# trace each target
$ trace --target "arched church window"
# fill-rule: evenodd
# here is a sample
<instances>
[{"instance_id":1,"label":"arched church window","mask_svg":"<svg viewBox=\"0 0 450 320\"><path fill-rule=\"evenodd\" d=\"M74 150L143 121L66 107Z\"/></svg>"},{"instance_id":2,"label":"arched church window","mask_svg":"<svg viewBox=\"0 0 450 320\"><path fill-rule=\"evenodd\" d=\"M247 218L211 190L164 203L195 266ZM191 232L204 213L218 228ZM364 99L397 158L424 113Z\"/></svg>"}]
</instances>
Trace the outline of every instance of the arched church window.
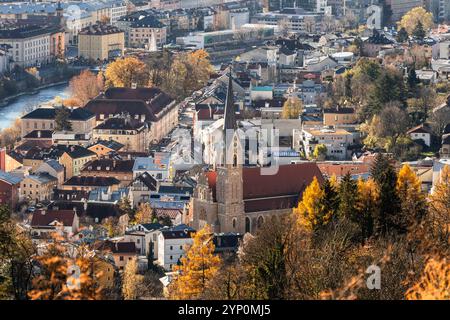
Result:
<instances>
[{"instance_id":1,"label":"arched church window","mask_svg":"<svg viewBox=\"0 0 450 320\"><path fill-rule=\"evenodd\" d=\"M235 218L233 218L232 223L233 229L236 229L237 219Z\"/></svg>"},{"instance_id":2,"label":"arched church window","mask_svg":"<svg viewBox=\"0 0 450 320\"><path fill-rule=\"evenodd\" d=\"M261 228L264 223L264 219L263 216L259 216L257 220L257 227L260 228Z\"/></svg>"},{"instance_id":3,"label":"arched church window","mask_svg":"<svg viewBox=\"0 0 450 320\"><path fill-rule=\"evenodd\" d=\"M233 156L233 166L236 167L237 165L237 156L235 153Z\"/></svg>"},{"instance_id":4,"label":"arched church window","mask_svg":"<svg viewBox=\"0 0 450 320\"><path fill-rule=\"evenodd\" d=\"M245 232L250 232L251 228L251 222L249 217L246 217L245 220Z\"/></svg>"}]
</instances>

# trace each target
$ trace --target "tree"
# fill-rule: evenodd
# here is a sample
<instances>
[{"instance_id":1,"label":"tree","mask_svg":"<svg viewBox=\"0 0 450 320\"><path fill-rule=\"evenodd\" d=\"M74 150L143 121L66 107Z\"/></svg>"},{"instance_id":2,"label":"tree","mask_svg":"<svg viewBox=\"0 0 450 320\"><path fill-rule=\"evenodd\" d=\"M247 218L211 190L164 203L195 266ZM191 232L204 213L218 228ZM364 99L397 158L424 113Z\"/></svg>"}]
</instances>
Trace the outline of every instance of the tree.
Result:
<instances>
[{"instance_id":1,"label":"tree","mask_svg":"<svg viewBox=\"0 0 450 320\"><path fill-rule=\"evenodd\" d=\"M389 139L390 144L385 148L389 150L396 145L398 139L401 135L405 133L409 125L409 119L407 113L402 109L398 105L398 103L388 103L382 110L380 114L380 121L378 129L377 136L381 138L385 138Z\"/></svg>"},{"instance_id":2,"label":"tree","mask_svg":"<svg viewBox=\"0 0 450 320\"><path fill-rule=\"evenodd\" d=\"M421 183L416 175L406 163L401 169L398 174L396 190L401 202L400 211L397 216L397 224L405 231L415 225L420 223L426 214L426 206L425 197L422 192L421 187Z\"/></svg>"},{"instance_id":3,"label":"tree","mask_svg":"<svg viewBox=\"0 0 450 320\"><path fill-rule=\"evenodd\" d=\"M20 139L21 135L21 119L19 118L15 120L11 126L0 131L0 145L3 147L9 148L13 148L16 142Z\"/></svg>"},{"instance_id":4,"label":"tree","mask_svg":"<svg viewBox=\"0 0 450 320\"><path fill-rule=\"evenodd\" d=\"M28 293L31 300L94 300L101 299L101 289L96 286L92 269L92 261L86 248L79 248L79 253L76 259L70 258L64 245L58 235L54 235L53 242L49 244L45 253L36 258L40 267L40 272L38 276L33 279L33 289Z\"/></svg>"},{"instance_id":5,"label":"tree","mask_svg":"<svg viewBox=\"0 0 450 320\"><path fill-rule=\"evenodd\" d=\"M323 199L324 199L325 195L324 191L321 187L316 177L314 177L311 183L305 190L303 193L303 197L296 208L294 209L294 213L297 215L299 223L307 229L313 231L325 225L330 221L333 216L334 211L332 207L325 207Z\"/></svg>"},{"instance_id":6,"label":"tree","mask_svg":"<svg viewBox=\"0 0 450 320\"><path fill-rule=\"evenodd\" d=\"M72 129L72 125L69 119L70 117L71 111L67 108L63 106L56 108L55 123L56 121L55 130L58 131L71 131Z\"/></svg>"},{"instance_id":7,"label":"tree","mask_svg":"<svg viewBox=\"0 0 450 320\"><path fill-rule=\"evenodd\" d=\"M193 237L193 244L186 252L186 256L181 259L181 266L175 266L174 271L178 273L170 285L169 290L170 297L174 299L194 299L199 297L202 295L206 288L208 281L214 277L219 268L221 259L216 255L214 255L215 246L212 241L213 236L209 225L199 230Z\"/></svg>"},{"instance_id":8,"label":"tree","mask_svg":"<svg viewBox=\"0 0 450 320\"><path fill-rule=\"evenodd\" d=\"M428 30L432 27L433 23L433 17L432 13L428 12L422 7L416 7L407 12L402 18L398 25L399 29L404 28L409 35L413 35L415 29L417 28L418 24L421 24L424 30Z\"/></svg>"},{"instance_id":9,"label":"tree","mask_svg":"<svg viewBox=\"0 0 450 320\"><path fill-rule=\"evenodd\" d=\"M104 85L103 80L101 74L97 75L97 76L88 70L83 70L79 75L72 78L69 83L69 89L71 93L71 99L69 100L71 104L75 104L75 102L77 106L84 106L88 102L99 94L103 89ZM66 105L66 103L63 104Z\"/></svg>"},{"instance_id":10,"label":"tree","mask_svg":"<svg viewBox=\"0 0 450 320\"><path fill-rule=\"evenodd\" d=\"M143 87L149 85L149 72L147 67L145 63L134 57L127 57L122 59L119 59L109 64L105 71L106 83L105 82L106 87L124 87L131 88L135 83L137 87Z\"/></svg>"},{"instance_id":11,"label":"tree","mask_svg":"<svg viewBox=\"0 0 450 320\"><path fill-rule=\"evenodd\" d=\"M371 176L377 185L380 194L378 215L374 217L375 232L379 235L385 235L397 231L396 216L400 211L400 200L398 196L396 187L397 177L395 170L388 157L380 153L377 155L371 168Z\"/></svg>"},{"instance_id":12,"label":"tree","mask_svg":"<svg viewBox=\"0 0 450 320\"><path fill-rule=\"evenodd\" d=\"M302 104L301 100L297 97L289 97L284 103L283 105L281 117L284 119L298 119L302 111Z\"/></svg>"},{"instance_id":13,"label":"tree","mask_svg":"<svg viewBox=\"0 0 450 320\"><path fill-rule=\"evenodd\" d=\"M144 204L140 204L135 215L135 221L137 224L150 223L152 222L153 212L153 211L149 203L142 203Z\"/></svg>"},{"instance_id":14,"label":"tree","mask_svg":"<svg viewBox=\"0 0 450 320\"><path fill-rule=\"evenodd\" d=\"M349 171L342 179L340 183L339 190L339 200L340 200L338 209L338 213L340 217L350 218L353 216L355 209L357 197L357 185L355 181L351 177Z\"/></svg>"},{"instance_id":15,"label":"tree","mask_svg":"<svg viewBox=\"0 0 450 320\"><path fill-rule=\"evenodd\" d=\"M424 30L423 25L421 21L418 21L418 22L413 31L413 35L418 39L423 40L426 35L426 31Z\"/></svg>"},{"instance_id":16,"label":"tree","mask_svg":"<svg viewBox=\"0 0 450 320\"><path fill-rule=\"evenodd\" d=\"M144 278L142 275L138 274L138 267L136 258L132 258L131 260L126 263L125 269L123 274L122 289L122 293L125 300L135 300L139 297L140 293L138 289L141 283L143 282Z\"/></svg>"},{"instance_id":17,"label":"tree","mask_svg":"<svg viewBox=\"0 0 450 320\"><path fill-rule=\"evenodd\" d=\"M357 199L355 207L356 210L352 216L352 220L356 222L359 226L361 231L361 238L363 242L367 239L373 235L374 227L374 218L379 214L377 213L379 206L379 192L375 181L370 177L366 182L360 178L357 183Z\"/></svg>"},{"instance_id":18,"label":"tree","mask_svg":"<svg viewBox=\"0 0 450 320\"><path fill-rule=\"evenodd\" d=\"M324 145L326 144L317 144L314 149L313 154L313 158L319 160L323 160L326 158L327 154L327 147Z\"/></svg>"},{"instance_id":19,"label":"tree","mask_svg":"<svg viewBox=\"0 0 450 320\"><path fill-rule=\"evenodd\" d=\"M442 169L438 181L434 187L432 193L429 197L429 206L428 227L431 239L446 246L450 246L449 242L450 236L450 168L446 164Z\"/></svg>"},{"instance_id":20,"label":"tree","mask_svg":"<svg viewBox=\"0 0 450 320\"><path fill-rule=\"evenodd\" d=\"M406 42L408 39L408 33L404 27L401 27L397 35L397 41L401 43Z\"/></svg>"},{"instance_id":21,"label":"tree","mask_svg":"<svg viewBox=\"0 0 450 320\"><path fill-rule=\"evenodd\" d=\"M134 220L135 210L133 210L130 199L127 197L123 197L119 200L118 205L118 207L120 215L128 215L128 216L131 222L132 221Z\"/></svg>"},{"instance_id":22,"label":"tree","mask_svg":"<svg viewBox=\"0 0 450 320\"><path fill-rule=\"evenodd\" d=\"M34 274L33 269L33 256L36 251L31 240L25 232L19 229L10 217L11 211L8 206L2 205L0 208L0 299L9 299L24 300L28 299L27 294L31 286L31 281Z\"/></svg>"}]
</instances>

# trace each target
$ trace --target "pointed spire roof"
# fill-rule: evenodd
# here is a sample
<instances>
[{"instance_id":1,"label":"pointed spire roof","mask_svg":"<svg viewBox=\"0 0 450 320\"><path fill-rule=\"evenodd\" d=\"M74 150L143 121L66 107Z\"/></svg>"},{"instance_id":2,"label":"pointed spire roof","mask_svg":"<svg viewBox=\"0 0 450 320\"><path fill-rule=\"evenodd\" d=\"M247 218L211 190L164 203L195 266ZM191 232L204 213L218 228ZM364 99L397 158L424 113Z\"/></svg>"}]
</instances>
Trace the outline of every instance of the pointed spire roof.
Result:
<instances>
[{"instance_id":1,"label":"pointed spire roof","mask_svg":"<svg viewBox=\"0 0 450 320\"><path fill-rule=\"evenodd\" d=\"M231 67L230 67L228 75L229 78L227 91L224 112L224 130L231 129L237 130L237 125L235 115L234 101L233 92L233 85L231 73Z\"/></svg>"}]
</instances>

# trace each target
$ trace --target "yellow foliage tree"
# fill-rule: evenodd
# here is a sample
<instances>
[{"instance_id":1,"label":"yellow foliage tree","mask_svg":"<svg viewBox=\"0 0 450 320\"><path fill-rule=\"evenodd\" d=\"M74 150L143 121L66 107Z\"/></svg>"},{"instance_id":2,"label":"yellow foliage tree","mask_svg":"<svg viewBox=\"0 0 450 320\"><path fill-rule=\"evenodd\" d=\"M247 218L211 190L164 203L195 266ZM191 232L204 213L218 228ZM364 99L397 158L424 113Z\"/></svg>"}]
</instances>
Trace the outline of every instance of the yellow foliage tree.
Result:
<instances>
[{"instance_id":1,"label":"yellow foliage tree","mask_svg":"<svg viewBox=\"0 0 450 320\"><path fill-rule=\"evenodd\" d=\"M407 300L450 300L450 264L447 259L438 260L432 258L427 263L422 275L416 284L407 291L405 296Z\"/></svg>"},{"instance_id":2,"label":"yellow foliage tree","mask_svg":"<svg viewBox=\"0 0 450 320\"><path fill-rule=\"evenodd\" d=\"M135 84L139 87L147 86L149 83L149 73L146 64L138 59L134 57L128 57L121 59L119 59L109 64L105 71L106 83L106 87L132 87L133 84Z\"/></svg>"},{"instance_id":3,"label":"yellow foliage tree","mask_svg":"<svg viewBox=\"0 0 450 320\"><path fill-rule=\"evenodd\" d=\"M412 35L418 23L421 22L425 31L431 28L433 24L433 17L432 13L428 12L422 7L416 7L407 12L402 18L398 25L398 30L405 28L409 35Z\"/></svg>"},{"instance_id":4,"label":"yellow foliage tree","mask_svg":"<svg viewBox=\"0 0 450 320\"><path fill-rule=\"evenodd\" d=\"M149 203L144 203L140 205L135 215L135 222L138 224L147 223L151 223L152 221L152 215L153 211Z\"/></svg>"},{"instance_id":5,"label":"yellow foliage tree","mask_svg":"<svg viewBox=\"0 0 450 320\"><path fill-rule=\"evenodd\" d=\"M298 119L302 111L302 107L303 107L301 100L297 97L290 97L284 102L281 115L283 119Z\"/></svg>"},{"instance_id":6,"label":"yellow foliage tree","mask_svg":"<svg viewBox=\"0 0 450 320\"><path fill-rule=\"evenodd\" d=\"M421 189L421 183L413 170L406 164L401 169L398 174L396 189L401 202L401 211L398 216L398 222L401 226L408 227L421 221L426 213L425 197Z\"/></svg>"},{"instance_id":7,"label":"yellow foliage tree","mask_svg":"<svg viewBox=\"0 0 450 320\"><path fill-rule=\"evenodd\" d=\"M373 231L373 223L377 208L378 208L379 194L378 188L374 180L370 177L366 182L362 178L358 179L357 188L358 192L356 204L356 220L360 226L363 241L372 235Z\"/></svg>"},{"instance_id":8,"label":"yellow foliage tree","mask_svg":"<svg viewBox=\"0 0 450 320\"><path fill-rule=\"evenodd\" d=\"M328 223L332 215L332 212L327 212L323 203L322 202L323 197L324 199L325 194L320 185L316 177L315 176L310 185L304 191L302 200L300 201L298 206L294 209L294 213L298 215L299 223L309 230L314 230L319 227Z\"/></svg>"},{"instance_id":9,"label":"yellow foliage tree","mask_svg":"<svg viewBox=\"0 0 450 320\"><path fill-rule=\"evenodd\" d=\"M215 276L221 264L221 260L218 256L214 254L215 247L212 241L212 235L210 227L207 225L196 233L193 237L193 243L186 253L186 257L181 258L181 265L174 268L174 271L179 273L172 282L169 287L169 295L171 299L195 299L200 297L206 289L208 281Z\"/></svg>"},{"instance_id":10,"label":"yellow foliage tree","mask_svg":"<svg viewBox=\"0 0 450 320\"><path fill-rule=\"evenodd\" d=\"M136 258L134 258L126 263L124 272L123 276L122 293L125 300L135 300L138 298L139 290L138 291L139 285L143 282L144 276L139 274L138 273L138 267L137 263Z\"/></svg>"},{"instance_id":11,"label":"yellow foliage tree","mask_svg":"<svg viewBox=\"0 0 450 320\"><path fill-rule=\"evenodd\" d=\"M71 94L71 99L64 100L64 104L66 107L69 100L72 106L84 106L88 101L97 96L104 87L103 78L101 75L96 75L88 70L83 70L79 75L74 77L70 80L69 87Z\"/></svg>"},{"instance_id":12,"label":"yellow foliage tree","mask_svg":"<svg viewBox=\"0 0 450 320\"><path fill-rule=\"evenodd\" d=\"M434 186L433 193L429 197L429 218L431 230L433 234L433 238L438 239L444 243L449 243L450 239L450 168L446 164L441 171L439 182Z\"/></svg>"}]
</instances>

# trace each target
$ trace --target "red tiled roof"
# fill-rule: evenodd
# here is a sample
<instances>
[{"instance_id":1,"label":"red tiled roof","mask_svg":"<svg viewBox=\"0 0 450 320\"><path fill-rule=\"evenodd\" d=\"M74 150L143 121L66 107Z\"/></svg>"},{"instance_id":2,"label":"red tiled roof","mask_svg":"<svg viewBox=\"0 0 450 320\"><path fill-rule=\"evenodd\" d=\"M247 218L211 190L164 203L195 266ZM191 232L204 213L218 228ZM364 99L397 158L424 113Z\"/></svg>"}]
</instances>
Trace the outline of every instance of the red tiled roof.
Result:
<instances>
[{"instance_id":1,"label":"red tiled roof","mask_svg":"<svg viewBox=\"0 0 450 320\"><path fill-rule=\"evenodd\" d=\"M159 217L167 216L171 219L176 219L179 214L181 214L181 210L177 209L161 208L155 208L154 211L156 216Z\"/></svg>"},{"instance_id":2,"label":"red tiled roof","mask_svg":"<svg viewBox=\"0 0 450 320\"><path fill-rule=\"evenodd\" d=\"M65 226L72 226L76 213L72 210L54 210L46 211L44 215L43 212L45 210L38 210L33 213L33 216L31 222L31 227L48 226L52 222L56 220L61 223Z\"/></svg>"}]
</instances>

